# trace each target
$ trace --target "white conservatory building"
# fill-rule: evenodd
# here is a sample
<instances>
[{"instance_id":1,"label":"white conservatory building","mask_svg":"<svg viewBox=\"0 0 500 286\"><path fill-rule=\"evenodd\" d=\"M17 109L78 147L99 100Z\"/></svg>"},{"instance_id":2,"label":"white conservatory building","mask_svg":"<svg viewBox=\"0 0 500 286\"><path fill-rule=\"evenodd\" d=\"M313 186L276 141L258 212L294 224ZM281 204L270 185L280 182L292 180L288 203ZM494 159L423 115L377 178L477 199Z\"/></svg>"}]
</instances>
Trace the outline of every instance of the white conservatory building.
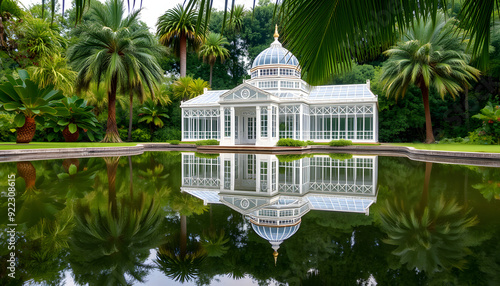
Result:
<instances>
[{"instance_id":1,"label":"white conservatory building","mask_svg":"<svg viewBox=\"0 0 500 286\"><path fill-rule=\"evenodd\" d=\"M281 45L276 31L273 44L256 57L251 68L251 79L231 90L206 90L202 95L182 103L182 141L190 141L208 139L216 139L224 146L243 145L274 146L280 138L289 138L322 142L340 139L347 139L356 142L378 142L377 96L371 92L369 82L365 84L317 86L313 88L301 79L301 70L297 58Z\"/></svg>"}]
</instances>

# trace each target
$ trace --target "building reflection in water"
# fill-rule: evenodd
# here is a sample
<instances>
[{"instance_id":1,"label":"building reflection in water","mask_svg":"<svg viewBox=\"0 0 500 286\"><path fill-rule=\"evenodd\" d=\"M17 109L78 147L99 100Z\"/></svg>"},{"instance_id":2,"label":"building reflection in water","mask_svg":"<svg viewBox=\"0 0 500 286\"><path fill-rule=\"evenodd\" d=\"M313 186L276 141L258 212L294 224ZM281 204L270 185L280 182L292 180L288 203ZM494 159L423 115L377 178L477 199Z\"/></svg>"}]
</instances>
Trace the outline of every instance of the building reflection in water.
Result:
<instances>
[{"instance_id":1,"label":"building reflection in water","mask_svg":"<svg viewBox=\"0 0 500 286\"><path fill-rule=\"evenodd\" d=\"M350 212L369 214L369 207L377 200L377 156L352 156L352 158L343 160L333 159L327 155L308 157L288 162L280 162L276 155L260 154L225 154L212 158L201 158L192 153L182 153L182 191L202 199L205 204L224 204L246 216L257 234L271 243L276 261L280 244L299 230L301 217L311 210Z\"/></svg>"}]
</instances>

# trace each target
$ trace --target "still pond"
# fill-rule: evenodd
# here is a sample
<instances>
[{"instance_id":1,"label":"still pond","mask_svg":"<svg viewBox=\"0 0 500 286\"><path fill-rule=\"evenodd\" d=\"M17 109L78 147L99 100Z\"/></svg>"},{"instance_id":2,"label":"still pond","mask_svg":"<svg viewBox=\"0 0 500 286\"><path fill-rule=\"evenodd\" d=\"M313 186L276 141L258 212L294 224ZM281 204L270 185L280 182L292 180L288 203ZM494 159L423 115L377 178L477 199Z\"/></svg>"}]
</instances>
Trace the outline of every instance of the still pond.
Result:
<instances>
[{"instance_id":1,"label":"still pond","mask_svg":"<svg viewBox=\"0 0 500 286\"><path fill-rule=\"evenodd\" d=\"M305 155L231 154L203 154L188 152L149 152L138 156L55 160L0 163L0 184L2 192L0 225L4 231L8 226L7 177L15 173L16 203L16 274L14 279L8 276L8 233L1 233L1 285L376 285L500 285L500 168L454 165L413 161L405 158L341 154Z\"/></svg>"}]
</instances>

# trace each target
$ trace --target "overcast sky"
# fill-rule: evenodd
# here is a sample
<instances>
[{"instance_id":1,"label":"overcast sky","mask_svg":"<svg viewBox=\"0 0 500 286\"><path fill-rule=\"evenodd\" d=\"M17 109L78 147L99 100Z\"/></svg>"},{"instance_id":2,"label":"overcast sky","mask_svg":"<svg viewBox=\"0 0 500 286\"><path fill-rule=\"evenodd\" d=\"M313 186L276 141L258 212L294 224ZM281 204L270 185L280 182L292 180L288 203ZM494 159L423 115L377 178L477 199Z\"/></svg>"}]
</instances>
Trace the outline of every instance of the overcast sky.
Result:
<instances>
[{"instance_id":1,"label":"overcast sky","mask_svg":"<svg viewBox=\"0 0 500 286\"><path fill-rule=\"evenodd\" d=\"M158 18L160 16L167 10L173 7L179 3L184 3L184 0L143 0L143 10L141 13L141 20L145 22L149 26L151 30L155 31L155 25ZM19 0L27 9L30 5L37 4L41 4L43 0ZM243 4L247 9L251 9L253 6L253 0L236 0L236 4ZM225 1L223 0L214 0L213 7L218 10L224 9ZM65 0L67 7L72 0ZM136 4L140 4L141 0L136 0ZM105 2L105 0L98 0L102 2ZM62 0L57 0L61 3L62 3ZM133 0L129 1L133 3ZM258 3L258 0L255 2Z\"/></svg>"}]
</instances>

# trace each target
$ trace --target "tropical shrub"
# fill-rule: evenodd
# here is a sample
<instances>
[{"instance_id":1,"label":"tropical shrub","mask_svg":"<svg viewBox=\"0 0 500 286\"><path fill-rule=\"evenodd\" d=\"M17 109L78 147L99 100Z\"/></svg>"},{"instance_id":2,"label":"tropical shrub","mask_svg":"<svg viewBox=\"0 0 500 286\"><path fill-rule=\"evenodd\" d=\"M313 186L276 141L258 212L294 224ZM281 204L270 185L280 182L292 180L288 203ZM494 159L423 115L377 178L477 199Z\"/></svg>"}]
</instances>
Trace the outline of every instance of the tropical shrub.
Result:
<instances>
[{"instance_id":1,"label":"tropical shrub","mask_svg":"<svg viewBox=\"0 0 500 286\"><path fill-rule=\"evenodd\" d=\"M135 142L150 142L151 140L151 134L148 132L144 130L139 128L132 131L132 141Z\"/></svg>"},{"instance_id":2,"label":"tropical shrub","mask_svg":"<svg viewBox=\"0 0 500 286\"><path fill-rule=\"evenodd\" d=\"M156 130L153 134L153 142L165 142L171 140L181 140L182 134L181 130L175 129L176 128L163 127L163 128Z\"/></svg>"},{"instance_id":3,"label":"tropical shrub","mask_svg":"<svg viewBox=\"0 0 500 286\"><path fill-rule=\"evenodd\" d=\"M55 137L57 132L63 131L62 132L66 142L73 142L77 141L80 133L79 130L83 130L87 135L91 141L96 140L95 135L100 135L100 131L101 129L98 121L95 115L92 111L94 107L92 106L88 106L86 101L76 96L63 98L61 101L54 103L53 107L57 110L57 114L54 116L50 116L46 123L46 128L53 129L54 133L49 133L47 140L52 141Z\"/></svg>"},{"instance_id":4,"label":"tropical shrub","mask_svg":"<svg viewBox=\"0 0 500 286\"><path fill-rule=\"evenodd\" d=\"M131 134L131 138L133 142L151 142L151 134L146 130L139 128L133 130ZM119 135L122 140L122 141L126 141L128 137L128 133L126 129L118 129Z\"/></svg>"},{"instance_id":5,"label":"tropical shrub","mask_svg":"<svg viewBox=\"0 0 500 286\"><path fill-rule=\"evenodd\" d=\"M442 139L436 143L440 144L465 144L469 143L469 139L468 137L464 138L460 137L455 137L457 138L446 138Z\"/></svg>"},{"instance_id":6,"label":"tropical shrub","mask_svg":"<svg viewBox=\"0 0 500 286\"><path fill-rule=\"evenodd\" d=\"M153 126L161 127L165 126L162 118L169 118L164 107L155 103L154 101L150 100L143 103L145 104L139 109L139 117L140 115L139 123L144 121L151 126L150 127L151 132L150 137L154 136L153 135Z\"/></svg>"},{"instance_id":7,"label":"tropical shrub","mask_svg":"<svg viewBox=\"0 0 500 286\"><path fill-rule=\"evenodd\" d=\"M345 160L352 159L353 155L352 154L340 153L330 153L329 156L331 159L338 160Z\"/></svg>"},{"instance_id":8,"label":"tropical shrub","mask_svg":"<svg viewBox=\"0 0 500 286\"><path fill-rule=\"evenodd\" d=\"M353 145L352 141L351 140L347 140L342 139L338 140L333 140L329 142L329 145L334 147L347 146Z\"/></svg>"},{"instance_id":9,"label":"tropical shrub","mask_svg":"<svg viewBox=\"0 0 500 286\"><path fill-rule=\"evenodd\" d=\"M276 146L285 146L294 147L307 146L307 143L303 141L289 138L282 138L277 142Z\"/></svg>"},{"instance_id":10,"label":"tropical shrub","mask_svg":"<svg viewBox=\"0 0 500 286\"><path fill-rule=\"evenodd\" d=\"M493 142L489 144L500 144L500 106L498 105L494 106L492 102L488 102L488 103L484 108L480 110L480 113L471 117L477 119L482 120L483 124L478 133L478 135L486 137L492 137Z\"/></svg>"},{"instance_id":11,"label":"tropical shrub","mask_svg":"<svg viewBox=\"0 0 500 286\"><path fill-rule=\"evenodd\" d=\"M56 109L51 106L56 101L65 98L60 91L53 89L53 86L49 85L44 88L39 88L38 84L29 79L28 71L22 70L18 71L19 78L15 79L11 76L7 76L7 82L0 84L0 110L4 110L8 112L12 112L16 114L14 121L17 128L17 134L16 143L29 143L34 137L36 130L36 122L43 125L45 121L44 115L52 115L56 113Z\"/></svg>"},{"instance_id":12,"label":"tropical shrub","mask_svg":"<svg viewBox=\"0 0 500 286\"><path fill-rule=\"evenodd\" d=\"M197 146L210 145L218 145L220 144L219 141L218 141L214 139L209 139L207 140L200 140L195 142L195 143Z\"/></svg>"},{"instance_id":13,"label":"tropical shrub","mask_svg":"<svg viewBox=\"0 0 500 286\"><path fill-rule=\"evenodd\" d=\"M219 154L215 154L203 153L195 152L195 157L197 157L207 159L216 159L221 155Z\"/></svg>"},{"instance_id":14,"label":"tropical shrub","mask_svg":"<svg viewBox=\"0 0 500 286\"><path fill-rule=\"evenodd\" d=\"M479 128L474 131L469 133L469 144L477 144L484 145L495 144L496 142L495 138L491 135L481 128Z\"/></svg>"}]
</instances>

